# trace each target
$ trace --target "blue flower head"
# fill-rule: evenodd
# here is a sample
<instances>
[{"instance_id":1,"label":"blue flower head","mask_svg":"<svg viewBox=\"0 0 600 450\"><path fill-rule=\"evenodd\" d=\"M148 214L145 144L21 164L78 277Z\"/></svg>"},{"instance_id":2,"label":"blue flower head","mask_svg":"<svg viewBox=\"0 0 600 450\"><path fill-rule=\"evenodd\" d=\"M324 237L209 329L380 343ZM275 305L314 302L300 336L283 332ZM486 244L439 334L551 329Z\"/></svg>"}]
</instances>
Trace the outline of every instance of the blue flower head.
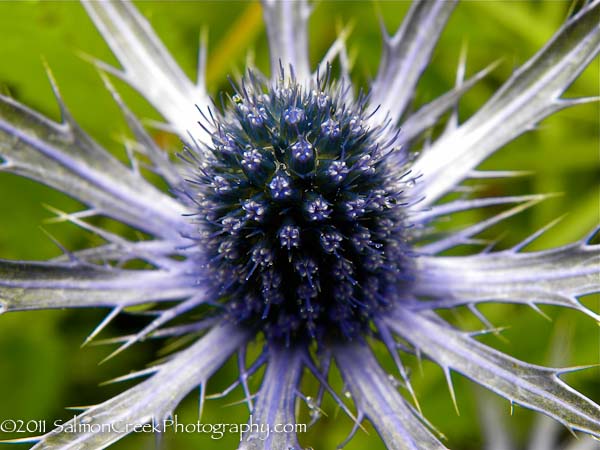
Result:
<instances>
[{"instance_id":1,"label":"blue flower head","mask_svg":"<svg viewBox=\"0 0 600 450\"><path fill-rule=\"evenodd\" d=\"M370 321L391 305L391 298L406 285L410 273L403 198L408 173L394 169L385 161L394 153L396 159L403 151L393 146L398 135L385 138L387 126L368 126L365 96L354 100L348 96L348 87L338 86L329 81L330 71L305 88L282 69L274 86L250 72L222 112L211 110L206 129L213 130L211 143L188 149L188 160L196 172L184 192L196 202L200 266L210 284L214 302L224 298L225 316L234 322L261 330L269 340L286 342L331 339L352 339L367 331Z\"/></svg>"},{"instance_id":2,"label":"blue flower head","mask_svg":"<svg viewBox=\"0 0 600 450\"><path fill-rule=\"evenodd\" d=\"M306 1L263 0L263 9L270 49L271 75L252 67L217 100L212 100L204 83L205 47L201 53L200 78L195 85L182 72L143 17L129 1L83 2L84 7L120 62L121 69L94 60L136 137L135 148L170 188L167 194L151 183L135 163L128 168L88 136L71 117L52 80L64 120L55 123L9 97L0 95L0 169L34 179L72 196L88 207L83 213L59 213L61 218L100 235L107 243L46 262L0 260L0 312L50 308L110 307L109 315L88 338L88 342L126 308L143 304L155 305L151 322L134 335L122 338L117 353L149 337L186 336L186 344L165 359L123 379L147 378L115 397L91 407L69 422L90 424L89 428L66 433L63 426L33 439L35 449L102 449L124 437L118 426L95 433L92 425L162 423L189 392L200 385L203 402L206 383L233 354L239 355L239 378L254 424L296 424L296 401L302 398L313 412L318 411L326 390L355 423L350 438L367 418L389 449L444 449L447 444L422 414L402 355L407 353L425 357L442 367L453 397L451 371L455 371L516 404L542 413L570 428L600 438L600 406L561 381L562 370L525 363L488 346L442 318L438 311L467 306L488 326L477 307L483 303L546 304L578 310L598 322L600 315L581 304L578 297L600 291L599 246L588 239L545 251L522 251L535 236L506 251L488 248L469 255L453 256L448 251L465 244L478 244L477 234L542 200L545 196L447 197L468 178L512 175L475 170L486 158L554 112L591 99L565 99L560 96L600 51L600 0L586 2L529 61L517 70L477 112L460 124L455 113L459 98L489 72L489 68L464 81L464 61L454 89L418 109L411 108L414 91L456 2L449 0L415 0L397 33L385 35L381 65L367 92L357 94L351 81L344 33L317 66L309 64L307 24L312 10ZM183 142L180 158L171 159L162 151L121 99L106 74L121 77L149 100ZM300 449L297 434L288 428L265 436L251 429L242 438L239 449ZM451 233L435 233L438 218L490 205L505 209L495 216ZM109 217L146 233L151 239L136 242L94 226L85 219L97 215ZM397 367L400 383L393 380L374 357L373 342L381 343ZM353 405L329 384L331 364L339 370ZM322 387L315 398L303 394L300 381L309 371ZM247 380L264 366L260 389L252 393ZM247 365L246 347L258 342L264 351ZM145 269L128 268L128 261L146 261Z\"/></svg>"}]
</instances>

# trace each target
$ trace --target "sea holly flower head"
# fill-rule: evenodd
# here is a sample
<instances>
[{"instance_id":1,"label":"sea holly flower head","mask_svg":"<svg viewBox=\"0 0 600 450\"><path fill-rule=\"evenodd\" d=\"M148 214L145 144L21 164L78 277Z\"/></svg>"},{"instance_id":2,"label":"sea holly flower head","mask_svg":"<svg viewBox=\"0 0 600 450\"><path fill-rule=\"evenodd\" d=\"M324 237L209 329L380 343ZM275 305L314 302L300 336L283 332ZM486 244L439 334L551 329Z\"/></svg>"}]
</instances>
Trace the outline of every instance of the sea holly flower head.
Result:
<instances>
[{"instance_id":1,"label":"sea holly flower head","mask_svg":"<svg viewBox=\"0 0 600 450\"><path fill-rule=\"evenodd\" d=\"M218 129L210 144L188 149L189 161L196 173L186 191L197 200L197 221L203 232L199 238L200 256L206 277L216 274L211 294L216 302L220 298L236 299L225 303L226 314L232 321L261 329L268 339L291 341L300 339L357 338L356 333L366 331L372 318L389 306L389 290L396 290L407 279L409 270L408 249L401 245L405 224L403 197L406 173L392 170L385 160L395 151L393 135L388 141L380 139L387 131L385 125L356 129L355 122L367 118L366 97L345 100L348 88L331 84L329 70L305 88L282 68L274 85L249 73L223 112L212 111L206 129ZM222 150L226 144L220 136L227 136L227 151ZM236 233L231 232L232 223L237 224ZM339 270L340 261L345 262L343 270ZM203 166L195 167L200 158Z\"/></svg>"},{"instance_id":2,"label":"sea holly flower head","mask_svg":"<svg viewBox=\"0 0 600 450\"><path fill-rule=\"evenodd\" d=\"M460 97L488 73L487 69L464 81L464 61L459 68L455 88L418 109L411 108L417 85L456 2L447 0L415 1L395 35L384 34L382 59L375 77L364 94L352 85L344 32L318 64L309 62L307 26L313 6L304 1L264 0L263 10L270 51L270 75L249 66L226 94L214 101L205 86L206 50L201 51L199 82L190 82L134 5L126 1L83 2L83 6L121 64L121 69L93 60L136 137L135 148L170 188L165 193L146 178L130 148L132 164L128 168L88 136L75 122L52 82L64 120L56 123L7 96L0 97L0 168L61 190L88 206L85 211L58 216L98 235L107 243L46 262L0 260L0 312L50 308L105 307L111 311L87 339L92 340L129 306L150 305L152 320L135 334L123 337L112 356L149 337L186 337L184 345L161 361L119 380L146 377L132 388L85 411L68 423L88 423L90 427L67 433L64 426L32 439L36 449L104 449L125 436L116 425L95 433L93 425L162 423L190 391L200 386L202 407L208 381L231 356L238 354L239 378L231 387L241 386L254 423L271 426L297 423L297 401L304 400L316 421L326 391L355 424L349 439L361 428L364 418L371 422L388 449L442 449L449 445L422 413L403 354L425 357L442 368L455 404L451 372L455 371L514 403L540 412L571 429L600 438L600 407L560 379L569 369L554 369L523 362L482 343L476 336L449 323L439 311L468 306L489 331L496 331L477 307L484 303L545 304L573 309L599 322L600 316L580 303L579 297L600 291L599 246L592 243L593 233L584 240L545 251L523 251L538 233L512 248L497 250L492 246L459 257L447 251L480 243L477 235L542 200L544 195L448 197L468 178L515 175L507 172L477 172L477 166L494 152L554 112L594 99L564 99L562 94L600 51L600 0L584 3L528 62L518 69L477 112L460 124L456 112ZM148 99L183 142L178 160L168 157L123 102L108 75L123 79ZM297 434L289 427L264 437L252 429L242 436L239 449L300 449ZM453 232L435 233L439 219L455 213L492 206L504 209L496 215ZM85 219L96 215L108 217L146 233L148 240L134 241L95 226ZM378 344L387 349L399 379L384 370L371 349ZM303 392L301 381L308 372L321 384L316 397ZM330 367L335 364L346 385L342 396L330 383ZM253 393L248 382L264 366L260 389ZM248 358L247 347L258 344L264 348L255 359ZM132 261L145 261L145 268L129 268Z\"/></svg>"}]
</instances>

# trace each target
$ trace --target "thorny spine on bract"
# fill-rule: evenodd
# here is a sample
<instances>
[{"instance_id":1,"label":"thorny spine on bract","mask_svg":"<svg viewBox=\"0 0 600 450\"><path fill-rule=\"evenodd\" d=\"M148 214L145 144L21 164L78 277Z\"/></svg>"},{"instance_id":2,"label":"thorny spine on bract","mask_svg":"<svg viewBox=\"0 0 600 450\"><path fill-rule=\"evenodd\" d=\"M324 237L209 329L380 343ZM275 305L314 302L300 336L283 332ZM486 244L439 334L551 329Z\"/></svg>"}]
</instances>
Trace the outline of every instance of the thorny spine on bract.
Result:
<instances>
[{"instance_id":1,"label":"thorny spine on bract","mask_svg":"<svg viewBox=\"0 0 600 450\"><path fill-rule=\"evenodd\" d=\"M210 282L214 299L221 302L230 320L262 328L269 339L350 338L368 329L371 318L391 303L408 285L410 278L410 250L407 239L404 205L405 170L391 169L385 160L393 150L398 158L397 134L390 131L388 121L379 127L368 124L367 97L361 93L353 102L349 86L329 80L330 68L308 88L297 84L292 68L288 77L282 67L277 81L273 86L250 71L238 86L232 83L235 93L204 117L212 129L212 145L186 149L184 159L194 166L194 175L188 184L188 194L195 201L201 271Z\"/></svg>"}]
</instances>

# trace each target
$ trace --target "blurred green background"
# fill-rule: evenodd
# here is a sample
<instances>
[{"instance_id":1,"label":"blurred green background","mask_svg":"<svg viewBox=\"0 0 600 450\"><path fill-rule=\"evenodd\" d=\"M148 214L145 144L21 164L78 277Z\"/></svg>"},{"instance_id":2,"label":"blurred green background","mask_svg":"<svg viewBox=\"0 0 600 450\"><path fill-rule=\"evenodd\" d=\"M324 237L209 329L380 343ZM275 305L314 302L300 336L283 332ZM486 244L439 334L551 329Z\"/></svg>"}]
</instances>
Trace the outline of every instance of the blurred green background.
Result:
<instances>
[{"instance_id":1,"label":"blurred green background","mask_svg":"<svg viewBox=\"0 0 600 450\"><path fill-rule=\"evenodd\" d=\"M0 316L0 418L62 420L74 414L63 407L94 404L113 396L129 385L97 386L103 381L145 366L160 350L160 343L145 343L98 367L98 362L111 350L106 347L79 348L82 341L107 312L102 310L21 312ZM81 51L116 65L115 59L77 2L0 2L0 89L56 120L59 113L43 68L42 57L52 69L68 106L81 125L96 139L120 157L124 154L119 139L128 132L117 108L102 85L95 69L77 55ZM599 222L599 105L590 104L561 112L542 123L538 130L516 140L484 164L482 168L531 170L534 174L520 179L487 183L481 187L481 195L551 192L562 193L490 232L489 237L504 234L499 246L511 245L560 215L564 219L531 248L543 248L581 238ZM427 102L453 86L460 46L468 45L467 76L500 57L504 63L467 95L461 104L462 119L473 113L513 71L547 41L567 15L571 3L559 1L472 1L461 4L455 11L419 87L417 103ZM139 6L187 74L194 79L199 31L209 29L208 86L212 94L228 87L225 76L242 72L249 53L260 69L268 71L268 51L260 4L247 2L139 2ZM14 259L45 259L61 253L42 228L72 251L101 243L98 239L74 227L44 223L52 214L42 206L46 204L72 212L81 206L77 202L37 184L8 174L0 174L0 257ZM496 326L509 326L504 341L492 336L483 341L532 363L548 363L552 339L565 344L559 354L564 365L598 363L600 335L597 326L580 314L543 306L552 323L526 307L487 306L482 309ZM395 30L409 6L408 2L323 2L318 2L310 23L311 61L316 64L343 26L352 26L349 42L356 85L365 87L376 72L381 50L378 13L390 31ZM461 415L455 414L441 371L425 362L422 374L410 360L415 371L413 380L425 414L448 438L448 447L467 450L483 448L474 386L458 375L454 376ZM332 449L344 439L352 425L328 398L323 406L328 415L301 437L301 444L319 449ZM245 423L248 414L244 405L228 406L243 397L239 389L225 399L207 403L203 423ZM235 449L238 437L230 434L217 441L205 435L168 434L164 440L164 449ZM534 416L517 406L511 417L509 403L503 402L505 417L518 442L525 442ZM599 95L599 64L597 59L568 91L568 96ZM600 368L567 376L566 380L599 402L600 398ZM160 118L138 94L119 82L115 83L140 118ZM212 393L223 389L235 378L236 366L230 361L207 386ZM370 436L360 431L346 449L384 448L369 425ZM135 435L113 446L118 449L155 448L152 435ZM184 400L178 412L181 421L196 421L198 395L194 393ZM127 333L138 328L143 321L124 316L104 336ZM445 316L471 330L480 326L471 315L460 312ZM168 150L176 153L181 147L177 138L157 132L154 137ZM480 212L463 214L444 228L482 217ZM131 233L106 220L98 221L112 229ZM583 301L598 311L598 296ZM315 380L307 380L306 388L315 392ZM4 434L0 438L18 438L24 435ZM257 377L252 384L254 390L260 385Z\"/></svg>"}]
</instances>

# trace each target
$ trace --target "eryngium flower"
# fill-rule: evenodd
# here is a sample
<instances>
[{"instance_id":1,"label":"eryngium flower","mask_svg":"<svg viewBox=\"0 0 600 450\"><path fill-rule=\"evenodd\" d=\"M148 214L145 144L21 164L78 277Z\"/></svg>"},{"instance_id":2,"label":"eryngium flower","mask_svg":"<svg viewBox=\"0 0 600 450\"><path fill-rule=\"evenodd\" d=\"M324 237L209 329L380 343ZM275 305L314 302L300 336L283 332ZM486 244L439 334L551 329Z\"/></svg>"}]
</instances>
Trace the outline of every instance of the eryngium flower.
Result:
<instances>
[{"instance_id":1,"label":"eryngium flower","mask_svg":"<svg viewBox=\"0 0 600 450\"><path fill-rule=\"evenodd\" d=\"M131 389L82 413L73 422L90 424L162 422L189 391L205 383L232 354L239 354L240 377L255 424L295 424L296 400L302 397L300 382L305 371L311 372L323 388L309 406L316 409L326 389L358 425L367 417L389 449L432 449L445 447L421 413L399 352L424 356L442 367L453 394L450 371L456 371L514 403L540 412L573 429L600 437L600 407L559 379L568 369L553 369L522 362L485 345L441 318L436 311L496 301L528 305L546 304L576 309L599 322L600 316L579 303L578 297L599 291L598 247L585 240L539 253L522 250L534 237L508 250L485 249L469 256L436 256L463 244L477 243L477 234L541 200L542 196L442 199L470 177L508 174L473 171L489 155L558 110L588 101L560 96L600 51L600 0L587 3L467 121L459 125L453 116L433 140L421 139L486 72L465 81L460 74L455 89L415 111L408 111L418 81L429 61L438 38L456 3L452 1L415 1L398 32L385 36L380 68L367 93L357 95L351 83L343 35L314 70L308 60L307 25L312 8L307 3L266 0L263 5L271 56L271 77L251 68L234 84L232 93L213 103L201 76L195 85L183 74L142 16L127 2L84 2L84 6L123 67L118 69L97 61L98 68L126 80L153 104L185 144L180 160L172 161L162 152L104 78L137 138L134 146L171 188L167 195L142 176L137 163L127 168L84 133L71 117L54 86L64 119L56 124L8 97L0 97L0 168L44 183L76 198L90 209L62 217L97 233L108 243L47 262L0 261L0 301L2 312L46 308L108 307L113 309L90 339L127 307L143 304L165 305L147 327L125 339L115 354L148 337L189 336L192 343L144 371L123 378L148 377ZM56 430L35 439L35 448L103 449L125 435L116 430L94 433L91 426L75 434ZM449 234L430 233L438 218L469 209L512 204L518 205L482 222ZM84 219L92 215L105 215L145 232L153 239L135 242L91 226ZM294 432L271 433L266 440L251 432L243 436L240 449L284 449L300 447ZM397 366L405 397L375 359L370 345L380 340ZM329 385L328 371L334 361L354 402L355 413ZM246 368L246 347L253 342L264 342L264 352ZM265 365L261 389L251 395L246 378ZM151 268L128 269L125 262L144 260ZM329 64L339 58L340 73L337 77Z\"/></svg>"}]
</instances>

